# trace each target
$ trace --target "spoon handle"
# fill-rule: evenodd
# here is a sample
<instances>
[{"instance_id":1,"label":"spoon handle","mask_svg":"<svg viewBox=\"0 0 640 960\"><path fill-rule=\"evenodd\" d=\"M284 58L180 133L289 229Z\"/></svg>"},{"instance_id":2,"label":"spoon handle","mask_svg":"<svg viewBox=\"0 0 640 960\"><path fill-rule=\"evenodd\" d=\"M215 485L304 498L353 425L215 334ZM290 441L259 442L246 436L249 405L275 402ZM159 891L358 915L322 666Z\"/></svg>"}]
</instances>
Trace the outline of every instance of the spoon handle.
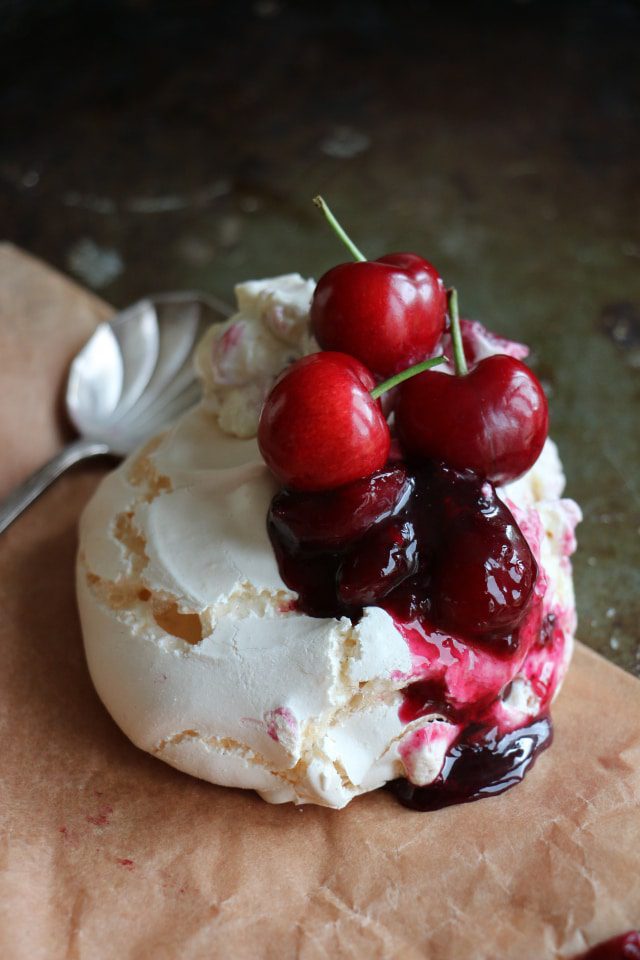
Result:
<instances>
[{"instance_id":1,"label":"spoon handle","mask_svg":"<svg viewBox=\"0 0 640 960\"><path fill-rule=\"evenodd\" d=\"M81 438L67 445L47 463L33 474L0 504L0 534L4 531L26 508L66 470L83 459L109 453L110 449L107 443Z\"/></svg>"}]
</instances>

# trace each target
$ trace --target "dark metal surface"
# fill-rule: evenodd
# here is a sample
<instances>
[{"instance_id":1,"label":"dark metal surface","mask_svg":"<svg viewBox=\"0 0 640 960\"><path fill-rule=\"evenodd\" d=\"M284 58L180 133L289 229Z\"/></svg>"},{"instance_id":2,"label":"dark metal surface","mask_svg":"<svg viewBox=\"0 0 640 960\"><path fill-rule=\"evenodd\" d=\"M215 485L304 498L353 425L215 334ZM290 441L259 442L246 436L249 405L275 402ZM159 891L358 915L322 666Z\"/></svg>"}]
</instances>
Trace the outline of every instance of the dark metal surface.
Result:
<instances>
[{"instance_id":1,"label":"dark metal surface","mask_svg":"<svg viewBox=\"0 0 640 960\"><path fill-rule=\"evenodd\" d=\"M228 299L234 281L296 269L315 276L344 256L309 201L323 191L364 251L373 256L392 249L415 249L434 261L460 293L463 310L501 332L533 344L535 366L551 393L553 427L569 475L569 491L586 511L575 566L582 640L640 676L640 8L632 2L428 3L357 2L83 3L69 1L6 5L0 51L0 233L88 283L119 307L160 288L202 288Z\"/></svg>"}]
</instances>

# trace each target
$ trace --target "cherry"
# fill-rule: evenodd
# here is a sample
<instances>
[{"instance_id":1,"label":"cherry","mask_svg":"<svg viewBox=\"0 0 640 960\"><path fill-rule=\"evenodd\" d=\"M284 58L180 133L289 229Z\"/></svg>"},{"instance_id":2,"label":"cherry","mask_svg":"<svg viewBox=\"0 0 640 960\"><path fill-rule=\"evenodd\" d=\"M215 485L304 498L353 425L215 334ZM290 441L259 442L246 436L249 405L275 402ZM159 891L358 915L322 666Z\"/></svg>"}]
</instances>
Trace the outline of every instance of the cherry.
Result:
<instances>
[{"instance_id":1,"label":"cherry","mask_svg":"<svg viewBox=\"0 0 640 960\"><path fill-rule=\"evenodd\" d=\"M336 581L340 558L338 554L305 547L281 536L280 532L269 516L267 528L282 579L288 587L298 593L298 607L311 617L340 617L347 612L338 602L336 596Z\"/></svg>"},{"instance_id":2,"label":"cherry","mask_svg":"<svg viewBox=\"0 0 640 960\"><path fill-rule=\"evenodd\" d=\"M455 634L460 634L483 641L490 640L507 652L517 645L514 635L527 610L537 576L537 565L530 548L509 510L499 499L489 483L482 484L469 472L455 477L455 482L443 496L443 532L434 562L431 583L431 616L435 622Z\"/></svg>"},{"instance_id":3,"label":"cherry","mask_svg":"<svg viewBox=\"0 0 640 960\"><path fill-rule=\"evenodd\" d=\"M454 376L434 371L425 372L404 383L398 390L395 409L397 432L404 450L412 456L443 461L458 469L469 468L496 484L505 484L523 475L537 461L548 432L548 406L541 384L530 369L518 359L504 355L494 355L481 360L468 374L459 335L456 345L455 331L458 323L456 301L452 300L451 320L458 375Z\"/></svg>"},{"instance_id":4,"label":"cherry","mask_svg":"<svg viewBox=\"0 0 640 960\"><path fill-rule=\"evenodd\" d=\"M399 389L395 408L397 431L402 445L408 453L425 458L442 460L459 469L470 468L495 484L505 484L523 475L537 461L548 432L548 409L543 390L535 375L520 361L504 355L496 355L480 361L470 373L463 377L428 371L405 383Z\"/></svg>"},{"instance_id":5,"label":"cherry","mask_svg":"<svg viewBox=\"0 0 640 960\"><path fill-rule=\"evenodd\" d=\"M413 481L402 466L395 466L375 473L370 476L334 490L306 493L283 490L274 497L270 506L269 517L281 536L293 544L320 545L327 550L337 548L364 535L373 525L393 516L406 505L412 489Z\"/></svg>"},{"instance_id":6,"label":"cherry","mask_svg":"<svg viewBox=\"0 0 640 960\"><path fill-rule=\"evenodd\" d=\"M537 564L509 509L499 499L492 485L468 471L461 473L441 464L424 464L411 477L403 466L395 465L368 478L327 493L281 492L274 497L268 514L268 528L284 583L299 593L301 609L313 616L358 616L363 606L380 604L406 623L422 616L431 625L487 648L500 656L509 656L519 647L518 629L526 614L536 580Z\"/></svg>"},{"instance_id":7,"label":"cherry","mask_svg":"<svg viewBox=\"0 0 640 960\"><path fill-rule=\"evenodd\" d=\"M342 351L356 357L377 375L387 377L431 354L442 336L446 312L446 292L441 278L433 266L420 256L412 253L392 253L368 262L346 236L322 199L316 198L317 203L354 255L357 262L341 264L331 269L320 278L313 296L310 313L312 330L322 349Z\"/></svg>"},{"instance_id":8,"label":"cherry","mask_svg":"<svg viewBox=\"0 0 640 960\"><path fill-rule=\"evenodd\" d=\"M390 444L389 429L378 400L369 395L375 384L373 376L359 361L343 353L325 352L303 357L284 371L276 381L263 407L258 430L258 444L263 457L273 472L286 486L301 490L324 490L334 488L366 476L381 468L387 460Z\"/></svg>"},{"instance_id":9,"label":"cherry","mask_svg":"<svg viewBox=\"0 0 640 960\"><path fill-rule=\"evenodd\" d=\"M337 572L337 596L345 606L361 607L378 602L417 570L418 562L417 545L414 527L409 520L397 520L375 529L359 542L344 558Z\"/></svg>"},{"instance_id":10,"label":"cherry","mask_svg":"<svg viewBox=\"0 0 640 960\"><path fill-rule=\"evenodd\" d=\"M390 445L390 433L379 402L371 397L370 392L375 386L375 380L370 372L354 358L341 353L323 352L303 357L284 371L276 381L263 407L258 430L258 444L263 457L273 472L286 486L302 490L320 490L334 488L368 475L382 467L386 461Z\"/></svg>"}]
</instances>

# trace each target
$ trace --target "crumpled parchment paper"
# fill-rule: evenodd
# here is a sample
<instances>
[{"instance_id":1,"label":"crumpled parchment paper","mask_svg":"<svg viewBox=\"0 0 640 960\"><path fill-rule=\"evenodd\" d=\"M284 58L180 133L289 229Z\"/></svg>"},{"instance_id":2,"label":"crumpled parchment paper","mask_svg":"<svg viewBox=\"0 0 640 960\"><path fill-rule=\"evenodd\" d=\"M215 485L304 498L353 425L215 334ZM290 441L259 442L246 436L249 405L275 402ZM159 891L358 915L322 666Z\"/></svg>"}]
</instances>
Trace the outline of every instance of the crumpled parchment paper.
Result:
<instances>
[{"instance_id":1,"label":"crumpled parchment paper","mask_svg":"<svg viewBox=\"0 0 640 960\"><path fill-rule=\"evenodd\" d=\"M84 659L72 583L78 515L106 467L93 464L69 473L0 538L0 785L0 956L5 960L127 960L387 958L411 960L542 960L575 955L587 946L640 923L640 683L580 645L554 712L556 739L521 786L500 797L424 815L403 809L384 791L361 798L340 812L313 807L269 806L252 794L215 787L182 774L134 748L115 726L92 689ZM110 308L34 259L7 245L0 247L0 497L60 444L59 401L68 361Z\"/></svg>"}]
</instances>

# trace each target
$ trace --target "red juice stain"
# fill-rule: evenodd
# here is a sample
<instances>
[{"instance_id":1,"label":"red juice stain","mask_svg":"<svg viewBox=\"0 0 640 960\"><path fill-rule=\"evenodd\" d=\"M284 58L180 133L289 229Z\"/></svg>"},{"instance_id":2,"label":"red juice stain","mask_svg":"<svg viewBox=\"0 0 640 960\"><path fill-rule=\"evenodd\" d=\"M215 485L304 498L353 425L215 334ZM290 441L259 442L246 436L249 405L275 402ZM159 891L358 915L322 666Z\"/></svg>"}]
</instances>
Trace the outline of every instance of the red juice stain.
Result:
<instances>
[{"instance_id":1,"label":"red juice stain","mask_svg":"<svg viewBox=\"0 0 640 960\"><path fill-rule=\"evenodd\" d=\"M553 612L549 612L543 619L540 634L539 642L541 646L549 646L552 644L557 627L557 615Z\"/></svg>"},{"instance_id":2,"label":"red juice stain","mask_svg":"<svg viewBox=\"0 0 640 960\"><path fill-rule=\"evenodd\" d=\"M78 842L78 834L76 830L65 825L63 825L58 828L58 832L62 842L66 845L72 846L76 846Z\"/></svg>"},{"instance_id":3,"label":"red juice stain","mask_svg":"<svg viewBox=\"0 0 640 960\"><path fill-rule=\"evenodd\" d=\"M292 731L297 730L297 721L294 714L286 707L282 706L270 711L265 718L267 722L267 733L274 741L279 742L279 727L282 722Z\"/></svg>"},{"instance_id":4,"label":"red juice stain","mask_svg":"<svg viewBox=\"0 0 640 960\"><path fill-rule=\"evenodd\" d=\"M108 805L103 805L95 815L90 815L86 817L86 821L96 826L107 826L110 822L110 816L113 812L113 808Z\"/></svg>"},{"instance_id":5,"label":"red juice stain","mask_svg":"<svg viewBox=\"0 0 640 960\"><path fill-rule=\"evenodd\" d=\"M278 605L278 609L281 614L285 614L296 611L298 606L297 600L286 600L288 601L283 601Z\"/></svg>"},{"instance_id":6,"label":"red juice stain","mask_svg":"<svg viewBox=\"0 0 640 960\"><path fill-rule=\"evenodd\" d=\"M636 930L625 933L595 946L580 956L577 960L640 960L640 931Z\"/></svg>"}]
</instances>

